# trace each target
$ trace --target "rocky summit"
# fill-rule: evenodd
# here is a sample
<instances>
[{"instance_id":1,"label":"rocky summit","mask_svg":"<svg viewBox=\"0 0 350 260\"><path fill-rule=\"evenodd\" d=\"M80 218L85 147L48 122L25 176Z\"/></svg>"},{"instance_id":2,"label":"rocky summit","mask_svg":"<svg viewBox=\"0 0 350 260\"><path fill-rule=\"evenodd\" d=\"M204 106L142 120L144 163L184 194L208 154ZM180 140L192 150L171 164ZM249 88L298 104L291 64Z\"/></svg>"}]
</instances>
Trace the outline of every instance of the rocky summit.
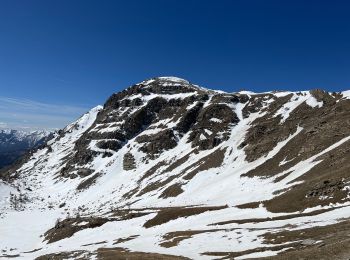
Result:
<instances>
[{"instance_id":1,"label":"rocky summit","mask_svg":"<svg viewBox=\"0 0 350 260\"><path fill-rule=\"evenodd\" d=\"M273 91L265 93L240 92L232 93L206 89L176 77L160 77L144 81L111 96L103 106L96 107L59 132L42 147L30 153L24 160L0 173L0 257L16 257L24 259L268 259L350 259L350 92L329 93L321 90L290 92Z\"/></svg>"}]
</instances>

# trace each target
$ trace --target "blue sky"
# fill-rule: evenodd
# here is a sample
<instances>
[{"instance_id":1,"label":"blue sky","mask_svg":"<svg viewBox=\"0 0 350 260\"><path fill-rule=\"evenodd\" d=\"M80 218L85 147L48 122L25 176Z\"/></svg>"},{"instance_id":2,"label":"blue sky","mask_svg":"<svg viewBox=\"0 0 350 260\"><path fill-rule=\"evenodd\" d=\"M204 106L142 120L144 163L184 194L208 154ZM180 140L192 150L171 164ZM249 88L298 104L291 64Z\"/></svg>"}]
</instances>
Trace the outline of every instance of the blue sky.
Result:
<instances>
[{"instance_id":1,"label":"blue sky","mask_svg":"<svg viewBox=\"0 0 350 260\"><path fill-rule=\"evenodd\" d=\"M291 1L267 0L218 0L214 1L196 0L149 0L109 1L69 0L39 1L0 0L0 127L59 128L73 120L84 111L98 104L102 104L111 94L147 78L172 75L185 78L192 82L211 88L232 91L243 89L255 91L266 91L278 89L298 90L320 88L332 91L350 89L350 2L337 0L331 1L295 0ZM21 103L31 103L31 110Z\"/></svg>"}]
</instances>

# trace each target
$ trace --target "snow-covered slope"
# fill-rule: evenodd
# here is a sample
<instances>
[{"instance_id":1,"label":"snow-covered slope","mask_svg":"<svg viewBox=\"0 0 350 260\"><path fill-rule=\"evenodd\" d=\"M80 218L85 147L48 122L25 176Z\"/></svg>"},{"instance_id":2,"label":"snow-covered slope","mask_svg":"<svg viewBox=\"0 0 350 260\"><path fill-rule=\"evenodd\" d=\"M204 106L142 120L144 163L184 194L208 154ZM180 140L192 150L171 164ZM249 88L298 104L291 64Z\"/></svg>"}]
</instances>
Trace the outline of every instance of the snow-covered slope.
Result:
<instances>
[{"instance_id":1,"label":"snow-covered slope","mask_svg":"<svg viewBox=\"0 0 350 260\"><path fill-rule=\"evenodd\" d=\"M28 259L49 259L54 256L59 258L107 259L114 256L136 259L173 259L259 258L280 254L283 259L296 259L298 251L313 256L349 240L344 230L349 231L350 203L350 127L350 101L340 93L327 93L319 90L298 92L273 92L256 94L250 92L232 93L210 90L194 85L185 80L172 77L161 77L142 82L111 96L104 105L94 108L78 120L64 129L42 149L38 150L25 162L2 174L0 185L0 256L16 256ZM350 252L343 246L337 253Z\"/></svg>"}]
</instances>

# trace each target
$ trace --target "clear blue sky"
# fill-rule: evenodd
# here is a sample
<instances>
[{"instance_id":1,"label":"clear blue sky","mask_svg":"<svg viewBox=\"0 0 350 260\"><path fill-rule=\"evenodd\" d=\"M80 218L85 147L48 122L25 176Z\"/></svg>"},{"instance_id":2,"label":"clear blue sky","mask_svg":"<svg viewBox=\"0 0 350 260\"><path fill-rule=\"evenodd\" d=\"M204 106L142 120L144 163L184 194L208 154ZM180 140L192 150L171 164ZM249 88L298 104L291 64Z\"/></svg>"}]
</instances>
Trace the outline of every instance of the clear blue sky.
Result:
<instances>
[{"instance_id":1,"label":"clear blue sky","mask_svg":"<svg viewBox=\"0 0 350 260\"><path fill-rule=\"evenodd\" d=\"M104 102L109 95L144 79L156 76L171 75L185 78L192 82L211 88L232 91L243 89L255 91L265 91L277 89L297 90L319 88L336 91L350 89L350 1L294 0L290 1L252 0L218 0L214 1L194 0L146 0L110 1L68 0L38 1L0 0L0 96L21 101L25 99L53 106L64 105L66 122L85 109ZM0 127L5 120L0 105Z\"/></svg>"}]
</instances>

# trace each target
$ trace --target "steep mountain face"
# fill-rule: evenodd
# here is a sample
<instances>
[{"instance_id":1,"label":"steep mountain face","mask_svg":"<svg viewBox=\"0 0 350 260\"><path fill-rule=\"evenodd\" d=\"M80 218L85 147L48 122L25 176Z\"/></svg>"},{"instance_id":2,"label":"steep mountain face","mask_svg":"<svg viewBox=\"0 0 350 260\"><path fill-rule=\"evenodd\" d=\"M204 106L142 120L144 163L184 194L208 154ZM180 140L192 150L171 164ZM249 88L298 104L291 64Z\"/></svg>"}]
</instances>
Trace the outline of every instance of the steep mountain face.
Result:
<instances>
[{"instance_id":1,"label":"steep mountain face","mask_svg":"<svg viewBox=\"0 0 350 260\"><path fill-rule=\"evenodd\" d=\"M27 132L16 130L5 129L0 131L0 169L11 164L17 160L27 151L38 147L46 142L50 132L46 131L39 131Z\"/></svg>"},{"instance_id":2,"label":"steep mountain face","mask_svg":"<svg viewBox=\"0 0 350 260\"><path fill-rule=\"evenodd\" d=\"M21 164L2 172L0 186L0 256L17 256L29 259L189 259L244 259L248 258L289 259L316 259L325 258L348 259L350 252L350 126L350 92L330 93L319 90L297 92L229 93L205 89L178 78L160 77L139 83L111 96L104 105L95 108L67 127Z\"/></svg>"}]
</instances>

